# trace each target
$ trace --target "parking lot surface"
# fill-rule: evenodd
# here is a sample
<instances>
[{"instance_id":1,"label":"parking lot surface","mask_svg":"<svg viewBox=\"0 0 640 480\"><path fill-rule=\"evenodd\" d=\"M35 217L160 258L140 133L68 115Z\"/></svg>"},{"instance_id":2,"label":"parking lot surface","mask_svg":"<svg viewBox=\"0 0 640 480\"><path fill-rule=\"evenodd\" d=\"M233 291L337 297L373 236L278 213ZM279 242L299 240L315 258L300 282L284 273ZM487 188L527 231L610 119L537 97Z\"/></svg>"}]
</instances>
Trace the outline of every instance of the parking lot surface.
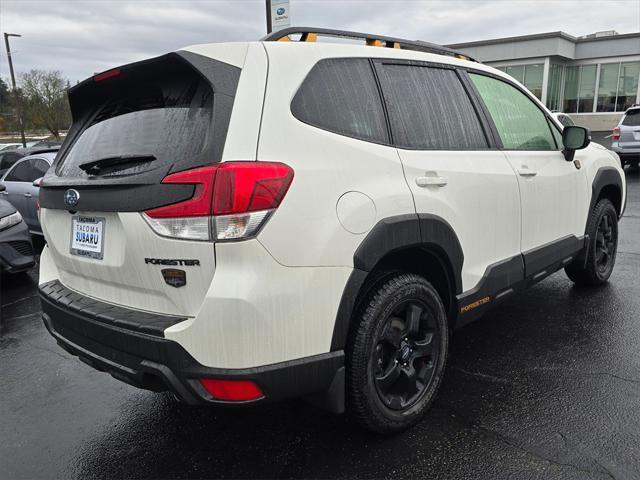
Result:
<instances>
[{"instance_id":1,"label":"parking lot surface","mask_svg":"<svg viewBox=\"0 0 640 480\"><path fill-rule=\"evenodd\" d=\"M640 172L626 171L629 194L626 213L621 222L617 264L608 286L594 289L576 289L561 271L510 300L476 322L455 333L445 379L434 408L417 427L393 437L380 437L364 432L345 416L334 416L298 400L249 410L228 411L179 405L166 394L156 394L135 389L89 367L60 349L41 323L36 270L27 275L2 278L2 313L0 329L0 475L4 478L63 478L342 477L379 477L595 479L640 478L640 196Z\"/></svg>"}]
</instances>

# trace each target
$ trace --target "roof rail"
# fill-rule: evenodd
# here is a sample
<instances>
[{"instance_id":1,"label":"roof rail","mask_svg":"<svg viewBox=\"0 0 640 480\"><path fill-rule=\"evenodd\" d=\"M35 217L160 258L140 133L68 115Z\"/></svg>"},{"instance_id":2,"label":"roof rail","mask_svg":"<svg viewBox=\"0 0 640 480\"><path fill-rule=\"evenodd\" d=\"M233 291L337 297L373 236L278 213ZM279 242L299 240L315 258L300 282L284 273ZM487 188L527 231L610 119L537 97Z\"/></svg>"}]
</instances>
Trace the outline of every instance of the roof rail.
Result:
<instances>
[{"instance_id":1,"label":"roof rail","mask_svg":"<svg viewBox=\"0 0 640 480\"><path fill-rule=\"evenodd\" d=\"M411 50L450 56L465 60L476 61L476 60L462 53L443 46L423 41L415 41L392 37L356 32L322 28L306 27L289 27L269 34L261 39L261 41L292 41L290 35L299 34L301 35L299 42L315 42L318 36L343 38L360 40L364 40L366 45Z\"/></svg>"}]
</instances>

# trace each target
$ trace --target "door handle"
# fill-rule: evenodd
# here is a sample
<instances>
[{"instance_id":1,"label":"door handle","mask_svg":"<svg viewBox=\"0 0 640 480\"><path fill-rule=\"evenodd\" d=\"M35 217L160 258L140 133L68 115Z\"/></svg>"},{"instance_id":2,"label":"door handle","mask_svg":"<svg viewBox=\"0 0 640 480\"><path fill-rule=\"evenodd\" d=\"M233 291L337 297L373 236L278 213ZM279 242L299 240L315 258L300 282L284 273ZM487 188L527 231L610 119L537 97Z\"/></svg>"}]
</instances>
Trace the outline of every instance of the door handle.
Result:
<instances>
[{"instance_id":1,"label":"door handle","mask_svg":"<svg viewBox=\"0 0 640 480\"><path fill-rule=\"evenodd\" d=\"M528 168L521 168L517 170L518 174L525 177L532 177L537 175L537 172Z\"/></svg>"},{"instance_id":2,"label":"door handle","mask_svg":"<svg viewBox=\"0 0 640 480\"><path fill-rule=\"evenodd\" d=\"M441 187L446 186L448 182L446 178L439 176L426 176L416 177L416 184L420 187L437 186Z\"/></svg>"},{"instance_id":3,"label":"door handle","mask_svg":"<svg viewBox=\"0 0 640 480\"><path fill-rule=\"evenodd\" d=\"M31 193L24 193L24 196L29 198L33 196L32 195Z\"/></svg>"}]
</instances>

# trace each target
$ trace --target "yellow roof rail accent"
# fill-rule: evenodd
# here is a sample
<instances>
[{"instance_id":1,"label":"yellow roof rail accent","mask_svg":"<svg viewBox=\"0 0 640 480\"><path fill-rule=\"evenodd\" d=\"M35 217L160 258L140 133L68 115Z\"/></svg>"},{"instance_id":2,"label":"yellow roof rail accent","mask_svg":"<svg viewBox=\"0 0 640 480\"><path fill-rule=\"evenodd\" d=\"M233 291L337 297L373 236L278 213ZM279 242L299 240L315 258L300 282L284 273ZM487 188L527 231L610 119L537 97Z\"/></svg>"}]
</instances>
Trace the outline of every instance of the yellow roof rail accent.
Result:
<instances>
[{"instance_id":1,"label":"yellow roof rail accent","mask_svg":"<svg viewBox=\"0 0 640 480\"><path fill-rule=\"evenodd\" d=\"M399 38L372 34L313 27L290 27L279 31L273 32L262 38L261 41L286 41L316 42L318 37L334 37L354 40L365 41L366 45L407 50L419 51L429 53L451 56L456 58L475 62L476 60L462 53L447 47L419 40L410 40ZM292 35L300 35L299 40L291 39Z\"/></svg>"},{"instance_id":2,"label":"yellow roof rail accent","mask_svg":"<svg viewBox=\"0 0 640 480\"><path fill-rule=\"evenodd\" d=\"M304 33L301 38L300 41L307 42L316 42L317 40L317 35L316 33L308 32L306 33Z\"/></svg>"}]
</instances>

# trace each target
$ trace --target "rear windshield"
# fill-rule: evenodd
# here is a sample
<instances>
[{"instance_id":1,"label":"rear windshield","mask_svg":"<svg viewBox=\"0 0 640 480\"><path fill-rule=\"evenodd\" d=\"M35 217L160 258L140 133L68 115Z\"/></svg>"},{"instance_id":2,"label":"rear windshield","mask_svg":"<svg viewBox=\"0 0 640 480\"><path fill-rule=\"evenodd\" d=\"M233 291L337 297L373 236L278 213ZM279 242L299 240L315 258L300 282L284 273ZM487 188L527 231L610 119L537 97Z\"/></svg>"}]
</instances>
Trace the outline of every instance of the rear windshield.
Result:
<instances>
[{"instance_id":1,"label":"rear windshield","mask_svg":"<svg viewBox=\"0 0 640 480\"><path fill-rule=\"evenodd\" d=\"M627 112L622 122L622 125L629 126L640 126L640 109L635 109Z\"/></svg>"},{"instance_id":2,"label":"rear windshield","mask_svg":"<svg viewBox=\"0 0 640 480\"><path fill-rule=\"evenodd\" d=\"M58 168L57 175L69 177L87 176L78 166L82 164L106 158L127 155L153 156L157 158L153 162L118 169L118 175L155 168L159 165L173 163L200 154L208 143L213 108L213 93L210 86L197 73L183 70L151 79L141 79L123 89L96 108L92 119L74 143Z\"/></svg>"}]
</instances>

